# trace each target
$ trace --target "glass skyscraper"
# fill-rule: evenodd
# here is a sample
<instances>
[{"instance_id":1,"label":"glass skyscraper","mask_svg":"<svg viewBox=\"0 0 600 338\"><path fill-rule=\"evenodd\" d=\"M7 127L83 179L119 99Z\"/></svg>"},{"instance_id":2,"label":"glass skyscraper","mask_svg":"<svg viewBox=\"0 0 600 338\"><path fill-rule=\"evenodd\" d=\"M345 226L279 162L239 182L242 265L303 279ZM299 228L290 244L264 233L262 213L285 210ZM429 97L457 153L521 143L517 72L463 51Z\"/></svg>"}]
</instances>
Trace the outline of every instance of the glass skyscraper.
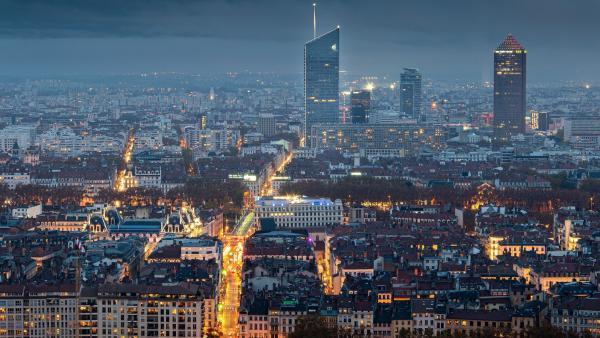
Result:
<instances>
[{"instance_id":1,"label":"glass skyscraper","mask_svg":"<svg viewBox=\"0 0 600 338\"><path fill-rule=\"evenodd\" d=\"M313 144L309 138L311 134L311 128L314 124L321 123L338 123L339 117L339 27L310 41L305 44L304 66L305 104L305 145Z\"/></svg>"},{"instance_id":2,"label":"glass skyscraper","mask_svg":"<svg viewBox=\"0 0 600 338\"><path fill-rule=\"evenodd\" d=\"M494 139L501 141L508 141L513 134L525 133L526 93L526 50L510 33L494 52Z\"/></svg>"},{"instance_id":3,"label":"glass skyscraper","mask_svg":"<svg viewBox=\"0 0 600 338\"><path fill-rule=\"evenodd\" d=\"M422 91L422 77L420 73L417 69L405 68L401 75L400 88L401 106L400 108L402 113L411 118L421 119Z\"/></svg>"},{"instance_id":4,"label":"glass skyscraper","mask_svg":"<svg viewBox=\"0 0 600 338\"><path fill-rule=\"evenodd\" d=\"M360 90L356 91L352 91L351 96L351 116L353 124L357 124L368 123L371 106L371 92L367 90Z\"/></svg>"}]
</instances>

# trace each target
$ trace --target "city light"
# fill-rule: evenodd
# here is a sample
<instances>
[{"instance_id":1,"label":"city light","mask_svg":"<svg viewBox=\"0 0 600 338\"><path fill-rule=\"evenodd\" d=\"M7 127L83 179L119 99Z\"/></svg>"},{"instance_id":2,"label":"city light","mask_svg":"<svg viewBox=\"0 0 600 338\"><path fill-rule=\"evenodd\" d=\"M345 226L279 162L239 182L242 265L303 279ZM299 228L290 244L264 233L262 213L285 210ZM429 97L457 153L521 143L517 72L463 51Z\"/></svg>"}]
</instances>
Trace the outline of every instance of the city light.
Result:
<instances>
[{"instance_id":1,"label":"city light","mask_svg":"<svg viewBox=\"0 0 600 338\"><path fill-rule=\"evenodd\" d=\"M536 6L510 6L491 2L439 1L433 7L418 1L329 1L322 6L271 1L129 1L96 3L64 1L12 1L3 9L5 45L0 75L0 336L74 338L97 336L124 337L280 338L301 337L562 337L599 335L600 161L600 92L596 87L599 65L592 57L600 28L595 26L593 7L574 2L531 0ZM401 13L414 24L392 25ZM526 9L539 9L547 20L534 18Z\"/></svg>"}]
</instances>

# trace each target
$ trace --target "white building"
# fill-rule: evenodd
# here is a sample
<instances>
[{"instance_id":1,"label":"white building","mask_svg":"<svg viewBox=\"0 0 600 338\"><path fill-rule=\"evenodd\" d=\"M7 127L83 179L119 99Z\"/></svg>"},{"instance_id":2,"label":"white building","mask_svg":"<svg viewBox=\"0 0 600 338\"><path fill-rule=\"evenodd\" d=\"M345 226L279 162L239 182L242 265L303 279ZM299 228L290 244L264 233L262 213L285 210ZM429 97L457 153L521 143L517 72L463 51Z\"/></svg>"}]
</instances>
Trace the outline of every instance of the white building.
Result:
<instances>
[{"instance_id":1,"label":"white building","mask_svg":"<svg viewBox=\"0 0 600 338\"><path fill-rule=\"evenodd\" d=\"M33 145L35 138L35 126L25 125L22 126L18 125L4 128L5 129L0 130L0 152L10 152L16 143L20 149L26 149L32 145Z\"/></svg>"},{"instance_id":2,"label":"white building","mask_svg":"<svg viewBox=\"0 0 600 338\"><path fill-rule=\"evenodd\" d=\"M200 129L193 127L186 127L184 131L184 135L187 147L197 152L210 152L223 151L235 146L237 143L240 136L239 130L229 129Z\"/></svg>"},{"instance_id":3,"label":"white building","mask_svg":"<svg viewBox=\"0 0 600 338\"><path fill-rule=\"evenodd\" d=\"M97 133L81 135L77 134L69 127L54 127L39 136L39 145L42 151L48 151L71 156L76 156L88 152L105 152L118 151L122 148L123 144L121 135L111 136Z\"/></svg>"},{"instance_id":4,"label":"white building","mask_svg":"<svg viewBox=\"0 0 600 338\"><path fill-rule=\"evenodd\" d=\"M0 171L0 184L5 184L10 190L15 189L17 185L23 185L31 183L30 173L25 170L21 169L5 169Z\"/></svg>"},{"instance_id":5,"label":"white building","mask_svg":"<svg viewBox=\"0 0 600 338\"><path fill-rule=\"evenodd\" d=\"M600 149L600 119L588 118L572 118L565 120L564 128L564 141L569 142L577 148L596 149Z\"/></svg>"},{"instance_id":6,"label":"white building","mask_svg":"<svg viewBox=\"0 0 600 338\"><path fill-rule=\"evenodd\" d=\"M296 197L261 197L256 200L254 209L256 222L259 223L261 218L273 218L277 226L284 228L300 228L319 227L343 223L343 206L341 200L330 201L330 199L320 198Z\"/></svg>"},{"instance_id":7,"label":"white building","mask_svg":"<svg viewBox=\"0 0 600 338\"><path fill-rule=\"evenodd\" d=\"M23 218L30 219L35 218L40 215L42 214L42 204L38 204L40 205L23 206L17 207L13 209L12 210L12 214L11 212L13 218Z\"/></svg>"},{"instance_id":8,"label":"white building","mask_svg":"<svg viewBox=\"0 0 600 338\"><path fill-rule=\"evenodd\" d=\"M139 152L149 150L158 150L162 148L163 144L162 140L163 136L161 132L158 128L146 128L135 133L134 148L135 152Z\"/></svg>"},{"instance_id":9,"label":"white building","mask_svg":"<svg viewBox=\"0 0 600 338\"><path fill-rule=\"evenodd\" d=\"M153 188L160 189L162 181L162 174L160 166L154 167L145 167L135 166L133 175L136 181L137 187L146 188Z\"/></svg>"},{"instance_id":10,"label":"white building","mask_svg":"<svg viewBox=\"0 0 600 338\"><path fill-rule=\"evenodd\" d=\"M209 260L213 259L219 263L220 261L220 249L219 242L217 241L204 238L179 238L174 241L181 245L181 260Z\"/></svg>"}]
</instances>

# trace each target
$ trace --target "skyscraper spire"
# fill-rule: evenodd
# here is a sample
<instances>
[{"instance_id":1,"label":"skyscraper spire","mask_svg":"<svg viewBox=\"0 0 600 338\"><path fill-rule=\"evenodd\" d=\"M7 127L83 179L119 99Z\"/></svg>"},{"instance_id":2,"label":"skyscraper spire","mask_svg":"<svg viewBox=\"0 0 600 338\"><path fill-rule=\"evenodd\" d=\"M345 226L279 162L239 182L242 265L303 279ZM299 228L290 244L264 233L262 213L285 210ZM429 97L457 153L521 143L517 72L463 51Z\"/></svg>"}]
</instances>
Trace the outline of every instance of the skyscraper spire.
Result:
<instances>
[{"instance_id":1,"label":"skyscraper spire","mask_svg":"<svg viewBox=\"0 0 600 338\"><path fill-rule=\"evenodd\" d=\"M524 50L524 48L514 37L510 32L498 47L497 50L502 50L506 51L515 50Z\"/></svg>"},{"instance_id":2,"label":"skyscraper spire","mask_svg":"<svg viewBox=\"0 0 600 338\"><path fill-rule=\"evenodd\" d=\"M316 2L314 2L313 5L313 39L316 39L317 35L317 30L316 13Z\"/></svg>"}]
</instances>

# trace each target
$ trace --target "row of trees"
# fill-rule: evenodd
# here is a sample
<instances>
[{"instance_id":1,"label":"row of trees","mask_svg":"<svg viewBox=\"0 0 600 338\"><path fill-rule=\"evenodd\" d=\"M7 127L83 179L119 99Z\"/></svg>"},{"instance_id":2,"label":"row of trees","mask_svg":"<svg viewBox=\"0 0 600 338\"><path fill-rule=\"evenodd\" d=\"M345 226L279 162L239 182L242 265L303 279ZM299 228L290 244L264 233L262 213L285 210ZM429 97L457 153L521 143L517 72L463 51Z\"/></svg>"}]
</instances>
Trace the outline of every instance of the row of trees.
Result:
<instances>
[{"instance_id":1,"label":"row of trees","mask_svg":"<svg viewBox=\"0 0 600 338\"><path fill-rule=\"evenodd\" d=\"M173 189L165 193L161 189L138 188L132 188L122 192L111 189L100 190L92 200L99 202L113 202L117 201L125 205L180 205L184 202L197 206L202 206L208 208L223 208L227 211L238 213L243 206L244 194L248 189L239 181L225 181L195 178L191 178L181 187ZM86 195L82 189L74 187L48 187L37 185L19 185L12 191L5 185L0 184L0 204L15 205L28 204L61 205L65 206L72 205L79 205Z\"/></svg>"},{"instance_id":2,"label":"row of trees","mask_svg":"<svg viewBox=\"0 0 600 338\"><path fill-rule=\"evenodd\" d=\"M298 194L312 196L321 196L348 201L379 201L388 200L392 202L402 201L408 203L414 203L433 202L455 206L468 206L475 203L478 198L479 190L475 187L468 189L456 189L450 186L443 185L426 188L417 187L402 179L386 180L364 177L349 177L337 182L315 182L305 181L285 185L279 190L284 194ZM600 204L600 183L592 181L583 184L581 189L572 189L558 188L550 190L533 189L513 190L505 190L501 191L492 189L485 195L486 203L502 204L506 206L523 207L531 211L545 212L562 205L572 205L582 208L589 208L591 202L596 201Z\"/></svg>"},{"instance_id":3,"label":"row of trees","mask_svg":"<svg viewBox=\"0 0 600 338\"><path fill-rule=\"evenodd\" d=\"M175 188L170 190L166 193L158 189L138 188L132 188L122 192L116 191L111 189L99 191L95 200L103 202L121 201L121 203L129 205L180 205L184 202L197 206L202 206L206 208L241 208L243 203L244 194L247 189L240 181L226 181L196 178L191 178L181 187Z\"/></svg>"},{"instance_id":4,"label":"row of trees","mask_svg":"<svg viewBox=\"0 0 600 338\"><path fill-rule=\"evenodd\" d=\"M432 330L427 330L423 333L413 332L407 329L400 330L399 337L406 338L429 338L434 337L457 338L494 338L498 337L541 338L590 338L594 336L589 332L585 332L580 334L570 331L566 332L547 324L540 327L533 327L528 329L520 335L506 330L490 328L479 330L469 335L461 333L452 333L446 331L440 335L435 336ZM371 337L373 336L354 332L344 332L333 328L327 324L323 317L313 315L301 317L297 320L293 333L288 336L291 338L302 338L306 337L321 338L334 338L345 337L349 338L360 337Z\"/></svg>"},{"instance_id":5,"label":"row of trees","mask_svg":"<svg viewBox=\"0 0 600 338\"><path fill-rule=\"evenodd\" d=\"M56 205L79 205L80 202L83 195L83 190L75 187L57 187L53 188L37 185L19 185L13 190L11 190L5 185L0 184L0 204L4 203L12 205L35 204Z\"/></svg>"}]
</instances>

